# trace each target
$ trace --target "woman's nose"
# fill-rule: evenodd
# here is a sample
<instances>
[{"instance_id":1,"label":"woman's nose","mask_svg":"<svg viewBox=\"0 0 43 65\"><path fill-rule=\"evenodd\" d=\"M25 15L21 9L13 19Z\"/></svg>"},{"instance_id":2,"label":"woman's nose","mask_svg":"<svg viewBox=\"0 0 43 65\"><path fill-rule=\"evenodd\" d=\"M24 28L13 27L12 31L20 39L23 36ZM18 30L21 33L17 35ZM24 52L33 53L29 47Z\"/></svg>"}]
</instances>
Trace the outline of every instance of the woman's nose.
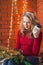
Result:
<instances>
[{"instance_id":1,"label":"woman's nose","mask_svg":"<svg viewBox=\"0 0 43 65\"><path fill-rule=\"evenodd\" d=\"M26 26L28 23L29 22L26 22Z\"/></svg>"}]
</instances>

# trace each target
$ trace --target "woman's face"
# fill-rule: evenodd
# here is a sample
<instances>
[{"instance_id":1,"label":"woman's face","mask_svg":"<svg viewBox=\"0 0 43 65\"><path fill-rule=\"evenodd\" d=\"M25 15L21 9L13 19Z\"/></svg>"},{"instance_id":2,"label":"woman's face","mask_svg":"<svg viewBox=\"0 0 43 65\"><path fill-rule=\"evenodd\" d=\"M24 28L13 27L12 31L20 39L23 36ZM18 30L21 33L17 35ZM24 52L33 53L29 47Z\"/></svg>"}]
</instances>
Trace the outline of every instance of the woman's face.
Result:
<instances>
[{"instance_id":1,"label":"woman's face","mask_svg":"<svg viewBox=\"0 0 43 65\"><path fill-rule=\"evenodd\" d=\"M23 25L25 29L29 30L31 27L31 20L26 16L24 16L23 19Z\"/></svg>"}]
</instances>

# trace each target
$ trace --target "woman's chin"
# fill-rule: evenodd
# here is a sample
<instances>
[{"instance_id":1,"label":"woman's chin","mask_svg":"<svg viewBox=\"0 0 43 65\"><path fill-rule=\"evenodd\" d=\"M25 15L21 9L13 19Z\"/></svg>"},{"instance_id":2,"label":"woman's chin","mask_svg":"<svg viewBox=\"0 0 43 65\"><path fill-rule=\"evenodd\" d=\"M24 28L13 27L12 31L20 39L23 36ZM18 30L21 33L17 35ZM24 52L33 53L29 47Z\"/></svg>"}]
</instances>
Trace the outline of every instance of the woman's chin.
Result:
<instances>
[{"instance_id":1,"label":"woman's chin","mask_svg":"<svg viewBox=\"0 0 43 65\"><path fill-rule=\"evenodd\" d=\"M31 28L26 28L28 27L24 28L27 29L27 30Z\"/></svg>"},{"instance_id":2,"label":"woman's chin","mask_svg":"<svg viewBox=\"0 0 43 65\"><path fill-rule=\"evenodd\" d=\"M23 27L27 30L30 30L30 27Z\"/></svg>"}]
</instances>

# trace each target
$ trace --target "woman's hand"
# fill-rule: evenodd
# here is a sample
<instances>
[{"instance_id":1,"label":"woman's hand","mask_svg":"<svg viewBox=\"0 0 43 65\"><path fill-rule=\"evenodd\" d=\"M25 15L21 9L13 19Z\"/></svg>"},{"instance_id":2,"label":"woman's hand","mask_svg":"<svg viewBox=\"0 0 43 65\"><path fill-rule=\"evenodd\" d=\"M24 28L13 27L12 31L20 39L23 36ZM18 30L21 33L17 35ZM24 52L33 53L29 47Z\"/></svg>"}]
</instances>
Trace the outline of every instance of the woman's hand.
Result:
<instances>
[{"instance_id":1,"label":"woman's hand","mask_svg":"<svg viewBox=\"0 0 43 65\"><path fill-rule=\"evenodd\" d=\"M38 38L39 34L39 32L36 33L32 35L36 38Z\"/></svg>"}]
</instances>

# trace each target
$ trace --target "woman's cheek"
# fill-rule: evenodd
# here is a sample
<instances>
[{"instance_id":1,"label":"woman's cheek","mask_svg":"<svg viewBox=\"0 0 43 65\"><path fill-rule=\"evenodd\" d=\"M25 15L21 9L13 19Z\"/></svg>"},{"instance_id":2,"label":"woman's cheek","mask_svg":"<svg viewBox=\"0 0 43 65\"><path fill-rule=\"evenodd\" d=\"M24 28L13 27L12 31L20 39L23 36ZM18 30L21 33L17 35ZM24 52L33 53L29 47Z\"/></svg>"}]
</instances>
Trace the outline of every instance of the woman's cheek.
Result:
<instances>
[{"instance_id":1,"label":"woman's cheek","mask_svg":"<svg viewBox=\"0 0 43 65\"><path fill-rule=\"evenodd\" d=\"M24 28L26 25L26 23L23 23Z\"/></svg>"}]
</instances>

